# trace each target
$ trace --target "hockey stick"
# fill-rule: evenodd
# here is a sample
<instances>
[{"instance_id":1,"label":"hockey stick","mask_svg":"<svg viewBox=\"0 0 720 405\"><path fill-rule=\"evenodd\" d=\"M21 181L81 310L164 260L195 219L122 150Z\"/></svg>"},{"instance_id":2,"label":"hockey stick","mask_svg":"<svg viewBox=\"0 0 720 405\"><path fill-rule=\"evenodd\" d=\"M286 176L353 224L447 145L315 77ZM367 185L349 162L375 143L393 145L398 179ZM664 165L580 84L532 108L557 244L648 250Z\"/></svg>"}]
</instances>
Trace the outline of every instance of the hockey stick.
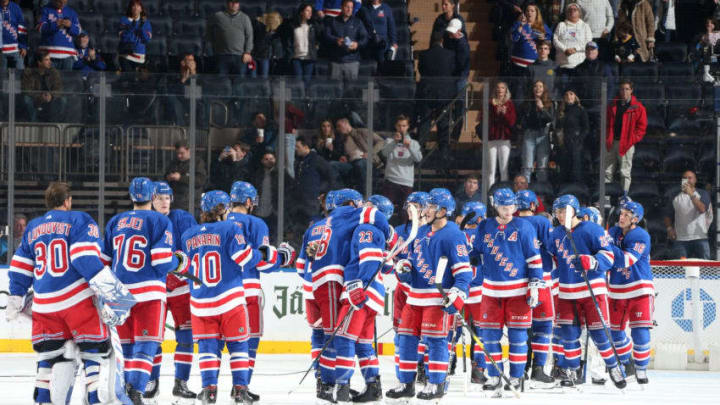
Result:
<instances>
[{"instance_id":1,"label":"hockey stick","mask_svg":"<svg viewBox=\"0 0 720 405\"><path fill-rule=\"evenodd\" d=\"M590 332L586 322L586 331L585 350L582 367L583 369L583 377L582 381L584 385L587 381L587 370L588 358L589 340Z\"/></svg>"},{"instance_id":2,"label":"hockey stick","mask_svg":"<svg viewBox=\"0 0 720 405\"><path fill-rule=\"evenodd\" d=\"M110 333L110 338L113 351L110 361L111 365L111 374L108 379L108 391L110 398L108 400L112 402L118 400L124 405L132 404L132 402L127 395L125 390L124 367L124 357L120 340L116 327L112 326L107 326ZM112 373L114 373L114 377L113 379Z\"/></svg>"},{"instance_id":3,"label":"hockey stick","mask_svg":"<svg viewBox=\"0 0 720 405\"><path fill-rule=\"evenodd\" d=\"M376 270L367 285L364 286L363 291L367 290L374 279L381 271L386 262L390 261L402 251L414 240L417 235L419 225L419 221L417 209L413 205L409 205L408 208L410 212L412 220L411 230L406 240L403 240L402 243L398 243L390 253L387 258L382 259ZM319 362L322 355L332 342L345 321L351 316L355 309L352 305L345 316L340 321L335 328L329 339L325 343L315 359L312 362L299 382L297 387L289 391L288 395L291 395L297 388L301 386L307 376ZM312 265L308 262L308 266Z\"/></svg>"},{"instance_id":4,"label":"hockey stick","mask_svg":"<svg viewBox=\"0 0 720 405\"><path fill-rule=\"evenodd\" d=\"M581 264L580 268L583 278L588 289L604 331L612 349L618 366L620 368L621 374L625 377L624 372L621 366L621 362L608 327L607 326L598 302L588 277L587 272L583 269ZM565 221L564 226L574 254L573 258L578 259L579 257L572 233L572 225L571 221L574 214L575 213L570 211L566 205L565 212ZM589 334L589 325L585 325L588 327L588 336Z\"/></svg>"},{"instance_id":5,"label":"hockey stick","mask_svg":"<svg viewBox=\"0 0 720 405\"><path fill-rule=\"evenodd\" d=\"M460 318L463 327L470 332L472 338L476 345L477 345L482 349L486 356L491 362L498 372L500 376L511 390L513 394L516 398L520 399L520 394L511 383L497 363L484 346L478 337L472 329L467 323L464 318ZM443 297L444 301L447 297L442 286L442 281L447 264L448 259L443 255L439 260L436 270L435 279L435 286Z\"/></svg>"},{"instance_id":6,"label":"hockey stick","mask_svg":"<svg viewBox=\"0 0 720 405\"><path fill-rule=\"evenodd\" d=\"M476 214L475 211L470 211L462 220L459 226L460 230L464 230L468 222L474 218Z\"/></svg>"}]
</instances>

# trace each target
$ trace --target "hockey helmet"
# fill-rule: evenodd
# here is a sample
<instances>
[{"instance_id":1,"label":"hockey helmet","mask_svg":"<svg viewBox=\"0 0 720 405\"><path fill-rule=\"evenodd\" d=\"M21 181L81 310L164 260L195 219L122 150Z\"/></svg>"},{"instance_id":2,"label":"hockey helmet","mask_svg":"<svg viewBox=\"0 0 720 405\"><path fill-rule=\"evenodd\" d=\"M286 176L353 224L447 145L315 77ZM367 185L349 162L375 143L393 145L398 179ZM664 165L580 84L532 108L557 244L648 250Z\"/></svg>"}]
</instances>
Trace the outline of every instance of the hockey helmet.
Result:
<instances>
[{"instance_id":1,"label":"hockey helmet","mask_svg":"<svg viewBox=\"0 0 720 405\"><path fill-rule=\"evenodd\" d=\"M475 212L475 217L471 220L470 224L476 224L483 220L487 215L487 207L482 202L474 201L469 201L464 204L462 208L461 215L464 217L471 212Z\"/></svg>"},{"instance_id":2,"label":"hockey helmet","mask_svg":"<svg viewBox=\"0 0 720 405\"><path fill-rule=\"evenodd\" d=\"M226 208L230 208L229 207L231 200L229 195L223 191L219 190L214 190L206 192L202 195L201 200L201 210L204 212L209 212L219 204L223 204Z\"/></svg>"},{"instance_id":3,"label":"hockey helmet","mask_svg":"<svg viewBox=\"0 0 720 405\"><path fill-rule=\"evenodd\" d=\"M392 202L386 197L382 195L377 194L369 197L368 200L372 205L385 215L385 217L389 220L392 216L394 212L394 206Z\"/></svg>"},{"instance_id":4,"label":"hockey helmet","mask_svg":"<svg viewBox=\"0 0 720 405\"><path fill-rule=\"evenodd\" d=\"M359 207L363 200L362 194L355 190L350 188L345 188L336 191L335 196L335 203L336 207L344 204L351 201L356 203Z\"/></svg>"},{"instance_id":5,"label":"hockey helmet","mask_svg":"<svg viewBox=\"0 0 720 405\"><path fill-rule=\"evenodd\" d=\"M132 179L130 183L129 190L130 198L133 202L142 203L146 202L151 201L153 195L155 190L155 184L149 178L143 177L137 177Z\"/></svg>"},{"instance_id":6,"label":"hockey helmet","mask_svg":"<svg viewBox=\"0 0 720 405\"><path fill-rule=\"evenodd\" d=\"M444 188L433 188L429 193L430 201L427 203L436 205L438 209L445 208L446 210L446 216L452 216L456 206L455 201L451 193L448 189Z\"/></svg>"},{"instance_id":7,"label":"hockey helmet","mask_svg":"<svg viewBox=\"0 0 720 405\"><path fill-rule=\"evenodd\" d=\"M520 210L531 210L531 203L535 203L537 207L537 196L533 191L529 190L519 190L516 195L518 208Z\"/></svg>"},{"instance_id":8,"label":"hockey helmet","mask_svg":"<svg viewBox=\"0 0 720 405\"><path fill-rule=\"evenodd\" d=\"M573 208L575 214L578 215L580 211L580 205L578 199L573 195L569 194L565 194L556 198L553 204L553 211L555 211L565 207L569 206Z\"/></svg>"},{"instance_id":9,"label":"hockey helmet","mask_svg":"<svg viewBox=\"0 0 720 405\"><path fill-rule=\"evenodd\" d=\"M507 188L501 188L496 190L493 194L493 206L497 207L502 206L517 205L517 199L515 193L511 189Z\"/></svg>"},{"instance_id":10,"label":"hockey helmet","mask_svg":"<svg viewBox=\"0 0 720 405\"><path fill-rule=\"evenodd\" d=\"M258 205L258 195L257 191L253 185L247 182L243 181L237 181L232 184L230 195L231 202L236 203L244 204L249 198L253 206Z\"/></svg>"},{"instance_id":11,"label":"hockey helmet","mask_svg":"<svg viewBox=\"0 0 720 405\"><path fill-rule=\"evenodd\" d=\"M336 190L331 190L326 193L324 202L325 204L325 208L327 212L330 212L336 208L335 197L336 199Z\"/></svg>"},{"instance_id":12,"label":"hockey helmet","mask_svg":"<svg viewBox=\"0 0 720 405\"><path fill-rule=\"evenodd\" d=\"M621 209L627 210L632 212L634 217L637 218L637 222L641 221L644 215L644 210L643 206L639 203L634 201L629 201L624 203L621 207Z\"/></svg>"},{"instance_id":13,"label":"hockey helmet","mask_svg":"<svg viewBox=\"0 0 720 405\"><path fill-rule=\"evenodd\" d=\"M407 197L404 208L407 208L407 203L415 203L419 205L421 209L425 207L430 201L430 195L426 192L419 191L417 192L413 192Z\"/></svg>"},{"instance_id":14,"label":"hockey helmet","mask_svg":"<svg viewBox=\"0 0 720 405\"><path fill-rule=\"evenodd\" d=\"M155 188L154 189L154 195L168 195L172 197L173 195L173 191L171 187L169 186L167 182L161 181L159 181L154 183Z\"/></svg>"}]
</instances>

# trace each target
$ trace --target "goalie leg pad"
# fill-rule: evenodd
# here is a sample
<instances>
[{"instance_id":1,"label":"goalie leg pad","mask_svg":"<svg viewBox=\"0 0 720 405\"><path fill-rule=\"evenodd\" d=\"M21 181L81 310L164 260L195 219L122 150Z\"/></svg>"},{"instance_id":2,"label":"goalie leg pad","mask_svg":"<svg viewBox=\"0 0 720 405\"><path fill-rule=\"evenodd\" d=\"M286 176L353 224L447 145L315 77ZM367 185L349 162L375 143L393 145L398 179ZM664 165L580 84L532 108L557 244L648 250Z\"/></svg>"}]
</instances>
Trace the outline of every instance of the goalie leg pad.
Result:
<instances>
[{"instance_id":1,"label":"goalie leg pad","mask_svg":"<svg viewBox=\"0 0 720 405\"><path fill-rule=\"evenodd\" d=\"M48 360L38 360L37 365L37 371L33 398L35 403L51 403L50 392L50 384L52 363Z\"/></svg>"},{"instance_id":2,"label":"goalie leg pad","mask_svg":"<svg viewBox=\"0 0 720 405\"><path fill-rule=\"evenodd\" d=\"M37 353L37 370L34 394L33 396L35 403L51 402L51 394L50 389L52 377L52 368L55 363L68 361L64 358L65 348L65 340L46 340L33 344L33 348Z\"/></svg>"},{"instance_id":3,"label":"goalie leg pad","mask_svg":"<svg viewBox=\"0 0 720 405\"><path fill-rule=\"evenodd\" d=\"M95 404L100 403L98 392L98 388L100 380L100 372L102 367L109 367L110 342L108 340L101 342L83 342L78 344L80 351L80 358L82 359L85 376L86 386L86 399L89 404Z\"/></svg>"}]
</instances>

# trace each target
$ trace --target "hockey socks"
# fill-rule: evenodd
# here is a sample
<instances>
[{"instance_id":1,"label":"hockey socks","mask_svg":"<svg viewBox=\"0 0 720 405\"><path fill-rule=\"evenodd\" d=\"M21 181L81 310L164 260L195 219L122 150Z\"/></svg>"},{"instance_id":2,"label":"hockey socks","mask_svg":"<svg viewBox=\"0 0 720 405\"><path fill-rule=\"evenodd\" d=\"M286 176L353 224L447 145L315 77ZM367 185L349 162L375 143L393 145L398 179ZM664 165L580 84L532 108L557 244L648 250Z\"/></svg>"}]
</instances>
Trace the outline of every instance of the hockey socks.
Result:
<instances>
[{"instance_id":1,"label":"hockey socks","mask_svg":"<svg viewBox=\"0 0 720 405\"><path fill-rule=\"evenodd\" d=\"M487 352L497 364L501 372L503 371L502 354L502 350L500 340L502 337L502 329L481 329L482 333L482 340ZM500 377L496 367L490 367L487 369L489 377ZM490 357L486 358L486 363L490 363Z\"/></svg>"},{"instance_id":2,"label":"hockey socks","mask_svg":"<svg viewBox=\"0 0 720 405\"><path fill-rule=\"evenodd\" d=\"M513 328L508 328L509 350L510 376L518 378L523 377L527 360L527 353L528 349L527 344L527 329Z\"/></svg>"},{"instance_id":3,"label":"hockey socks","mask_svg":"<svg viewBox=\"0 0 720 405\"><path fill-rule=\"evenodd\" d=\"M641 370L647 369L650 355L650 331L648 327L632 328L631 333L633 344L632 356L635 363L636 369Z\"/></svg>"},{"instance_id":4,"label":"hockey socks","mask_svg":"<svg viewBox=\"0 0 720 405\"><path fill-rule=\"evenodd\" d=\"M123 346L123 351L127 353L125 359L125 370L126 382L130 384L133 388L143 394L151 375L153 366L153 361L158 350L159 342L141 342Z\"/></svg>"},{"instance_id":5,"label":"hockey socks","mask_svg":"<svg viewBox=\"0 0 720 405\"><path fill-rule=\"evenodd\" d=\"M590 335L597 348L607 367L611 369L618 365L612 348L611 343L607 338L603 329L596 329L594 330L590 330Z\"/></svg>"},{"instance_id":6,"label":"hockey socks","mask_svg":"<svg viewBox=\"0 0 720 405\"><path fill-rule=\"evenodd\" d=\"M220 365L221 342L217 339L198 339L199 363L200 372L203 387L216 386L217 384Z\"/></svg>"},{"instance_id":7,"label":"hockey socks","mask_svg":"<svg viewBox=\"0 0 720 405\"><path fill-rule=\"evenodd\" d=\"M473 348L473 359L477 368L485 369L486 367L485 355L482 349L479 345L475 344ZM475 332L478 337L481 337L482 335L481 329L478 327L474 327Z\"/></svg>"},{"instance_id":8,"label":"hockey socks","mask_svg":"<svg viewBox=\"0 0 720 405\"><path fill-rule=\"evenodd\" d=\"M311 357L313 361L314 368L317 369L317 363L314 362L317 358L322 348L324 341L324 333L322 328L313 328L311 336Z\"/></svg>"},{"instance_id":9,"label":"hockey socks","mask_svg":"<svg viewBox=\"0 0 720 405\"><path fill-rule=\"evenodd\" d=\"M335 383L335 378L334 371L335 367L336 353L335 349L334 344L329 344L326 348L324 352L320 356L319 364L320 366L320 374L321 378L324 383L334 385ZM326 345L330 338L330 334L324 334L324 338L323 341Z\"/></svg>"},{"instance_id":10,"label":"hockey socks","mask_svg":"<svg viewBox=\"0 0 720 405\"><path fill-rule=\"evenodd\" d=\"M419 337L411 335L406 335L402 334L398 336L398 343L397 350L399 354L399 363L398 380L404 384L409 384L414 382L419 358L422 358L418 355L419 351L418 347L419 341Z\"/></svg>"},{"instance_id":11,"label":"hockey socks","mask_svg":"<svg viewBox=\"0 0 720 405\"><path fill-rule=\"evenodd\" d=\"M580 326L574 325L563 325L561 328L562 332L564 353L564 368L568 368L574 370L580 368L581 351L582 353L580 338L581 330Z\"/></svg>"},{"instance_id":12,"label":"hockey socks","mask_svg":"<svg viewBox=\"0 0 720 405\"><path fill-rule=\"evenodd\" d=\"M532 337L531 344L533 355L533 365L545 366L551 342L553 329L552 321L534 321L532 324Z\"/></svg>"},{"instance_id":13,"label":"hockey socks","mask_svg":"<svg viewBox=\"0 0 720 405\"><path fill-rule=\"evenodd\" d=\"M614 330L610 332L619 357L621 362L624 364L628 362L630 358L630 354L632 350L632 344L630 340L626 334L624 330L618 331Z\"/></svg>"},{"instance_id":14,"label":"hockey socks","mask_svg":"<svg viewBox=\"0 0 720 405\"><path fill-rule=\"evenodd\" d=\"M441 338L427 337L426 340L428 356L427 368L428 370L428 381L432 384L441 384L445 382L448 366L449 355L447 348L448 341L445 337Z\"/></svg>"},{"instance_id":15,"label":"hockey socks","mask_svg":"<svg viewBox=\"0 0 720 405\"><path fill-rule=\"evenodd\" d=\"M355 346L355 350L363 377L366 383L370 383L376 381L379 374L379 361L376 355L376 353L371 343L361 343L357 342Z\"/></svg>"},{"instance_id":16,"label":"hockey socks","mask_svg":"<svg viewBox=\"0 0 720 405\"><path fill-rule=\"evenodd\" d=\"M156 380L158 380L160 374L160 370L162 362L162 348L158 346L157 352L153 360L153 365L151 374L150 379L151 381Z\"/></svg>"},{"instance_id":17,"label":"hockey socks","mask_svg":"<svg viewBox=\"0 0 720 405\"><path fill-rule=\"evenodd\" d=\"M556 368L557 367L562 368L566 368L565 361L564 348L563 344L562 331L561 327L556 326L553 329L552 343L553 353Z\"/></svg>"},{"instance_id":18,"label":"hockey socks","mask_svg":"<svg viewBox=\"0 0 720 405\"><path fill-rule=\"evenodd\" d=\"M354 372L355 362L355 341L350 338L337 335L333 342L336 351L335 368L335 383L343 385L348 384Z\"/></svg>"},{"instance_id":19,"label":"hockey socks","mask_svg":"<svg viewBox=\"0 0 720 405\"><path fill-rule=\"evenodd\" d=\"M253 370L254 368L257 351L259 345L260 337L252 337L247 341L248 345L247 353L248 352L249 361L248 382L252 377Z\"/></svg>"},{"instance_id":20,"label":"hockey socks","mask_svg":"<svg viewBox=\"0 0 720 405\"><path fill-rule=\"evenodd\" d=\"M194 349L192 337L192 329L183 329L175 332L177 344L174 357L175 371L175 378L185 381L189 380L193 359L193 353Z\"/></svg>"},{"instance_id":21,"label":"hockey socks","mask_svg":"<svg viewBox=\"0 0 720 405\"><path fill-rule=\"evenodd\" d=\"M230 356L230 366L232 377L233 385L248 386L250 379L250 366L252 362L249 358L249 345L248 341L235 341L231 342L227 342L227 346Z\"/></svg>"}]
</instances>

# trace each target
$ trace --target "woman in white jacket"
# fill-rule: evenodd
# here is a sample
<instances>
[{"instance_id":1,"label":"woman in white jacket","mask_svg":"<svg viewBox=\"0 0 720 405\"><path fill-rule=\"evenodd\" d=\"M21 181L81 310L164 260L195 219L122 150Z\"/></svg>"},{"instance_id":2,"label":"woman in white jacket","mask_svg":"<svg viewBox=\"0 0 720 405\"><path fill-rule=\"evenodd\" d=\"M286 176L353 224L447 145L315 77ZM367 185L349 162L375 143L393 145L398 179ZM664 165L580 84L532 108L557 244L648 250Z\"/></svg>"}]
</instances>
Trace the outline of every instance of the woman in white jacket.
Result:
<instances>
[{"instance_id":1,"label":"woman in white jacket","mask_svg":"<svg viewBox=\"0 0 720 405\"><path fill-rule=\"evenodd\" d=\"M580 19L581 12L580 7L575 3L571 3L566 8L566 19L558 24L553 37L553 43L556 50L556 55L555 60L560 69L573 69L585 60L585 47L588 42L592 41L593 36L590 26Z\"/></svg>"}]
</instances>

